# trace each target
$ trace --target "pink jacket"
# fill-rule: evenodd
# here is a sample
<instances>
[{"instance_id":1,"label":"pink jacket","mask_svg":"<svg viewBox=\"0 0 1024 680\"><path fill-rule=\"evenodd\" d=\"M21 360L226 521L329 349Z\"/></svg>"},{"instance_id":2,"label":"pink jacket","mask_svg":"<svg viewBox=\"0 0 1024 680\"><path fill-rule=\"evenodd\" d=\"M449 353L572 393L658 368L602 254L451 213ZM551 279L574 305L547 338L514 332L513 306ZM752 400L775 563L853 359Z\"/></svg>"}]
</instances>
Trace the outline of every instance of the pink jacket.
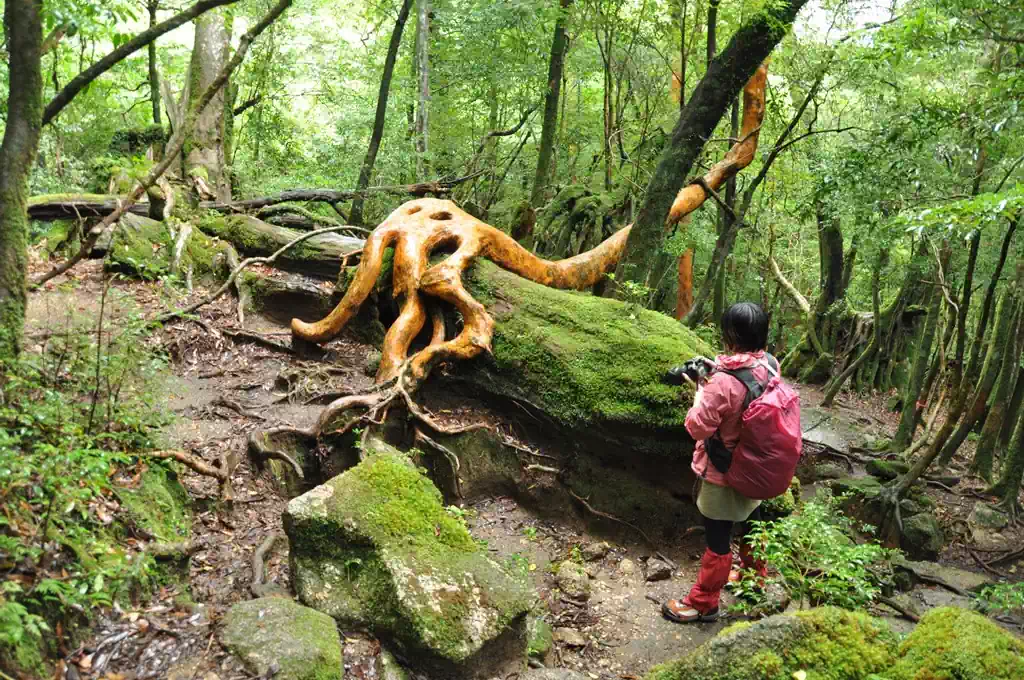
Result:
<instances>
[{"instance_id":1,"label":"pink jacket","mask_svg":"<svg viewBox=\"0 0 1024 680\"><path fill-rule=\"evenodd\" d=\"M721 439L729 450L733 450L739 440L744 401L747 394L745 386L733 376L717 371L704 386L700 403L689 409L684 426L697 443L691 467L695 474L713 484L727 486L724 475L713 466L705 450L704 440L718 431ZM716 359L717 367L733 370L753 366L759 361L765 360L765 351L729 355L719 355ZM754 376L761 382L767 382L769 371L764 365L754 367Z\"/></svg>"}]
</instances>

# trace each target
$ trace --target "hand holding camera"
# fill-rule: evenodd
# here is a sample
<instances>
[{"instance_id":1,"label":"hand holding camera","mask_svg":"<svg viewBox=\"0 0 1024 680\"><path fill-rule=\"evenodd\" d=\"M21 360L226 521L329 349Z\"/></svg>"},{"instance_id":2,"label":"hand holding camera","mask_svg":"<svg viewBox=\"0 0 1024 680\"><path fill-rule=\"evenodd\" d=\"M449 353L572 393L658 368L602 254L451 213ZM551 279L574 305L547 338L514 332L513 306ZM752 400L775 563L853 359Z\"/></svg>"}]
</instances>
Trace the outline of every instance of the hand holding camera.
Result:
<instances>
[{"instance_id":1,"label":"hand holding camera","mask_svg":"<svg viewBox=\"0 0 1024 680\"><path fill-rule=\"evenodd\" d=\"M714 371L717 365L711 360L702 356L697 356L679 366L671 368L663 377L663 382L674 385L682 385L686 383L693 385L698 385L705 381Z\"/></svg>"}]
</instances>

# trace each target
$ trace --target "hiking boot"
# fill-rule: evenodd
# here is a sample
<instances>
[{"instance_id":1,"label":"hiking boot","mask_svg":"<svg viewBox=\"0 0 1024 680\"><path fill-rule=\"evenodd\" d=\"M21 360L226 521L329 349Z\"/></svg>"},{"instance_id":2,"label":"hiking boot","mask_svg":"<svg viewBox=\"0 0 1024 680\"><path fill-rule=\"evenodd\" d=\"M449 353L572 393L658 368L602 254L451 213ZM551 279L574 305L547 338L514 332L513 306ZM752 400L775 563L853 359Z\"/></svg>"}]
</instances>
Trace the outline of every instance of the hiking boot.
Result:
<instances>
[{"instance_id":1,"label":"hiking boot","mask_svg":"<svg viewBox=\"0 0 1024 680\"><path fill-rule=\"evenodd\" d=\"M662 604L661 610L663 615L670 620L680 623L703 622L714 622L720 617L718 606L704 614L700 612L686 603L685 600L669 600Z\"/></svg>"}]
</instances>

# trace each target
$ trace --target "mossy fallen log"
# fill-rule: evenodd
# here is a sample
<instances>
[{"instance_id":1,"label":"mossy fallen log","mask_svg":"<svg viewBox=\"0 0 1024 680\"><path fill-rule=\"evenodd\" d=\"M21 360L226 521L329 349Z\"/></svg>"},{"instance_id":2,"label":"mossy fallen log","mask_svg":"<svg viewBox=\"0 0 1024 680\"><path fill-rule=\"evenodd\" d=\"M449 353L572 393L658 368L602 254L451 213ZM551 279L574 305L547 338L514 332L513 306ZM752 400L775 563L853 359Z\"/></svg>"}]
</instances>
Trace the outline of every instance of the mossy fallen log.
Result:
<instances>
[{"instance_id":1,"label":"mossy fallen log","mask_svg":"<svg viewBox=\"0 0 1024 680\"><path fill-rule=\"evenodd\" d=\"M93 217L103 217L113 212L117 208L117 203L122 197L104 194L48 194L31 197L28 202L28 215L31 220L45 221L64 220ZM148 216L150 206L145 202L137 202L128 211L134 215Z\"/></svg>"},{"instance_id":2,"label":"mossy fallen log","mask_svg":"<svg viewBox=\"0 0 1024 680\"><path fill-rule=\"evenodd\" d=\"M203 232L232 243L243 256L268 256L288 243L301 236L303 232L273 225L253 217L245 215L214 216L200 222L199 227ZM332 280L336 279L344 259L362 248L363 239L329 233L312 237L284 253L276 262L280 268L310 276Z\"/></svg>"}]
</instances>

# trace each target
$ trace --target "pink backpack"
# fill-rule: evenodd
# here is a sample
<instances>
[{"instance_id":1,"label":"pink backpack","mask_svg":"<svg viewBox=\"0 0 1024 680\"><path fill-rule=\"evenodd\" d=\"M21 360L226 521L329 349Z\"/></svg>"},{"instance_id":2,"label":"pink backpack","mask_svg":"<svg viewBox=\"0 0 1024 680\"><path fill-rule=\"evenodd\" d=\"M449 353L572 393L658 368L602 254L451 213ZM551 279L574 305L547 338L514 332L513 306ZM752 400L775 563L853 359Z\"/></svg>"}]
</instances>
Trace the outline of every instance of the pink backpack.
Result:
<instances>
[{"instance_id":1,"label":"pink backpack","mask_svg":"<svg viewBox=\"0 0 1024 680\"><path fill-rule=\"evenodd\" d=\"M763 385L754 377L752 368L733 370L720 369L741 381L748 390L747 405L742 417L742 427L739 441L733 452L725 477L728 485L746 497L761 500L773 498L783 494L789 488L802 452L802 437L799 398L796 392L770 369L767 384Z\"/></svg>"}]
</instances>

